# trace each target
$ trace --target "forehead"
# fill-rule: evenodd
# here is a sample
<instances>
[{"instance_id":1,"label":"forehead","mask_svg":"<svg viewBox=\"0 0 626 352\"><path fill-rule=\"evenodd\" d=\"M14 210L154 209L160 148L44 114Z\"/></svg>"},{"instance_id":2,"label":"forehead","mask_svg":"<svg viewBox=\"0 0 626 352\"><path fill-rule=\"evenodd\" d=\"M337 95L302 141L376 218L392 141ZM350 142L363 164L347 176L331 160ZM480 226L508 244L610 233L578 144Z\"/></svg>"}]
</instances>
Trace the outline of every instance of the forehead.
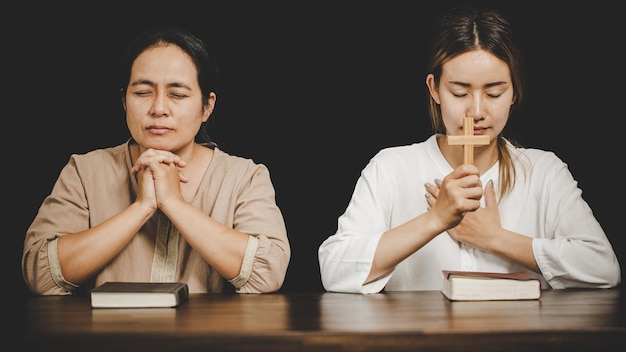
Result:
<instances>
[{"instance_id":1,"label":"forehead","mask_svg":"<svg viewBox=\"0 0 626 352\"><path fill-rule=\"evenodd\" d=\"M510 81L510 71L507 63L494 55L491 52L483 50L472 50L457 56L444 63L442 70L442 80L447 81L471 82L478 81L483 82Z\"/></svg>"},{"instance_id":2,"label":"forehead","mask_svg":"<svg viewBox=\"0 0 626 352\"><path fill-rule=\"evenodd\" d=\"M171 44L161 45L148 48L138 55L133 63L131 73L131 77L140 77L152 80L156 77L180 80L184 78L189 79L195 79L197 70L194 63L190 56L179 47Z\"/></svg>"}]
</instances>

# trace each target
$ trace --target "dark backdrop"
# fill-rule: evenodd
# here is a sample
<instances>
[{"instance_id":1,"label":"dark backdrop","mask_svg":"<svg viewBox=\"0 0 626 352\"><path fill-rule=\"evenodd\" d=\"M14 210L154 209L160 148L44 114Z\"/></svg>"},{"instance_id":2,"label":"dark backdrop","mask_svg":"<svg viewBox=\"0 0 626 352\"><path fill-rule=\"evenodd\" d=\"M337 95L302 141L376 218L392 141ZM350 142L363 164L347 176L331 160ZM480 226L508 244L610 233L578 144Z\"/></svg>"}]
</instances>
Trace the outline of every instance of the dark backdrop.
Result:
<instances>
[{"instance_id":1,"label":"dark backdrop","mask_svg":"<svg viewBox=\"0 0 626 352\"><path fill-rule=\"evenodd\" d=\"M94 4L8 5L4 14L4 48L3 98L5 131L4 206L4 276L20 295L27 292L21 278L20 261L25 231L70 155L122 143L128 138L117 85L118 64L131 36L146 26L169 24L185 27L207 40L216 51L223 78L212 123L211 135L226 152L251 158L269 167L292 246L292 258L283 290L321 290L317 253L318 245L336 230L337 217L344 211L360 171L380 148L425 140L431 133L426 106L423 62L427 46L426 37L430 23L452 1L424 2L397 1L221 2L155 4L151 2L121 5L102 1ZM509 11L521 37L530 71L526 104L512 118L507 133L527 146L552 150L568 164L622 260L626 262L625 243L621 224L624 196L621 168L623 100L622 20L613 2L599 1L578 3L561 2L495 1Z\"/></svg>"}]
</instances>

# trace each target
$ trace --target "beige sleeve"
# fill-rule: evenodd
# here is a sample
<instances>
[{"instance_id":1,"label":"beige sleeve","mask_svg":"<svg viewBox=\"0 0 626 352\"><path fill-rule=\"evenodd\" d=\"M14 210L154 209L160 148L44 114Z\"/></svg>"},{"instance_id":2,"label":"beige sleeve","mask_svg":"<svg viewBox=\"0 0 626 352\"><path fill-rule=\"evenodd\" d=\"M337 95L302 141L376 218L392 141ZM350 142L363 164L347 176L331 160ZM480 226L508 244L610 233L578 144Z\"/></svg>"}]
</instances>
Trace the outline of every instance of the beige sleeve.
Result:
<instances>
[{"instance_id":1,"label":"beige sleeve","mask_svg":"<svg viewBox=\"0 0 626 352\"><path fill-rule=\"evenodd\" d=\"M238 276L229 281L234 287L238 289L245 284L248 280L251 274L255 255L258 247L259 241L255 236L249 236L240 272Z\"/></svg>"},{"instance_id":2,"label":"beige sleeve","mask_svg":"<svg viewBox=\"0 0 626 352\"><path fill-rule=\"evenodd\" d=\"M262 293L278 291L284 282L291 253L286 231L286 226L282 214L275 201L275 192L270 178L268 169L262 165L257 165L250 169L249 181L245 182L246 186L240 191L234 218L234 223L237 230L251 235L245 253L241 271L239 276L232 280L238 293Z\"/></svg>"}]
</instances>

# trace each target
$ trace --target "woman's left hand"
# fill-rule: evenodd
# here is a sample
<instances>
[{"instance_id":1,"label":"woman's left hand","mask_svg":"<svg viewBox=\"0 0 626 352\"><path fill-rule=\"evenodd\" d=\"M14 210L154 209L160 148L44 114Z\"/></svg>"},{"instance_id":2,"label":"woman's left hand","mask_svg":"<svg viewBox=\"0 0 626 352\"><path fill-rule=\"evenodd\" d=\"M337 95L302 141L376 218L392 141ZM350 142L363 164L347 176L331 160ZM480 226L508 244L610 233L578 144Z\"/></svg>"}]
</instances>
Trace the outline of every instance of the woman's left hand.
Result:
<instances>
[{"instance_id":1,"label":"woman's left hand","mask_svg":"<svg viewBox=\"0 0 626 352\"><path fill-rule=\"evenodd\" d=\"M458 241L466 244L472 247L487 251L492 247L491 244L492 240L496 238L495 234L501 229L501 225L499 211L495 193L495 189L492 181L489 181L483 192L483 196L485 200L485 206L466 213L460 223L447 231L451 237ZM437 194L437 192L431 192L431 194ZM434 197L436 203L436 198Z\"/></svg>"}]
</instances>

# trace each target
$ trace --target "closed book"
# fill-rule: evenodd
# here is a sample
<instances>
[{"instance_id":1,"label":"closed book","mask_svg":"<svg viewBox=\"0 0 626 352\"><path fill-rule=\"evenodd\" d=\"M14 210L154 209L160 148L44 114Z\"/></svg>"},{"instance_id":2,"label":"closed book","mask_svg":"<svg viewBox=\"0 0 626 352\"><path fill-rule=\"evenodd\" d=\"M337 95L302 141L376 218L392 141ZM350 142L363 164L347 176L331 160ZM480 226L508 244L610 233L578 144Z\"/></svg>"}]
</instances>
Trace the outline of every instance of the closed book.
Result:
<instances>
[{"instance_id":1,"label":"closed book","mask_svg":"<svg viewBox=\"0 0 626 352\"><path fill-rule=\"evenodd\" d=\"M541 296L541 284L539 279L523 272L504 273L492 272L464 271L443 270L443 286L441 291L446 298L453 301L503 300L528 300L539 299Z\"/></svg>"},{"instance_id":2,"label":"closed book","mask_svg":"<svg viewBox=\"0 0 626 352\"><path fill-rule=\"evenodd\" d=\"M90 291L92 308L162 308L177 307L188 298L188 287L186 283L178 282L106 282Z\"/></svg>"}]
</instances>

